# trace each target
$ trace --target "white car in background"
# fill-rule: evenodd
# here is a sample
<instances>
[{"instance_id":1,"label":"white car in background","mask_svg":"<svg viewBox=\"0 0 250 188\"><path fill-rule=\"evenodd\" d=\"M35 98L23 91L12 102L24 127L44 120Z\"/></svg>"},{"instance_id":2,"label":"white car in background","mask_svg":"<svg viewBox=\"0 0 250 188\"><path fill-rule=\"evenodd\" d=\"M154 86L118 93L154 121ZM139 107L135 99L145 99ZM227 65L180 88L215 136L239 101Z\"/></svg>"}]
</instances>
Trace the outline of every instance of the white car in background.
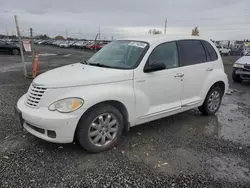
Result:
<instances>
[{"instance_id":1,"label":"white car in background","mask_svg":"<svg viewBox=\"0 0 250 188\"><path fill-rule=\"evenodd\" d=\"M83 43L84 44L88 42L86 41L80 41L76 43L73 45L77 48L82 48Z\"/></svg>"},{"instance_id":2,"label":"white car in background","mask_svg":"<svg viewBox=\"0 0 250 188\"><path fill-rule=\"evenodd\" d=\"M69 41L65 41L59 44L60 49L61 48L68 48L70 44L70 42Z\"/></svg>"},{"instance_id":3,"label":"white car in background","mask_svg":"<svg viewBox=\"0 0 250 188\"><path fill-rule=\"evenodd\" d=\"M211 41L197 37L153 36L143 36L145 37L113 41L92 56L89 60L55 69L42 74L33 80L28 91L18 100L17 109L22 127L35 136L50 142L61 143L71 143L76 139L87 150L91 152L100 152L111 148L117 144L123 132L131 127L198 107L201 113L205 115L213 115L218 111L223 97L228 88L227 76L224 71L223 63L219 52Z\"/></svg>"},{"instance_id":4,"label":"white car in background","mask_svg":"<svg viewBox=\"0 0 250 188\"><path fill-rule=\"evenodd\" d=\"M250 80L250 52L247 53L247 54L240 58L235 62L233 66L233 70L232 77L235 82L239 83L243 81L244 80Z\"/></svg>"},{"instance_id":5,"label":"white car in background","mask_svg":"<svg viewBox=\"0 0 250 188\"><path fill-rule=\"evenodd\" d=\"M231 51L231 49L229 48L227 48L223 46L217 46L218 50L219 50L220 54L226 55L230 55Z\"/></svg>"}]
</instances>

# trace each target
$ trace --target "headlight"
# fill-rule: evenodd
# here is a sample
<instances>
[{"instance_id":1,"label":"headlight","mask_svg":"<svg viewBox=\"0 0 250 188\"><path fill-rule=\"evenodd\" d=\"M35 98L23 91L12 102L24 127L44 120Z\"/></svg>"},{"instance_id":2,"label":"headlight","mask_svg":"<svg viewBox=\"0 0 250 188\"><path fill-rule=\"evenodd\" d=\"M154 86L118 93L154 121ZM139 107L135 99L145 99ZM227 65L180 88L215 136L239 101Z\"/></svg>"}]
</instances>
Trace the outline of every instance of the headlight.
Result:
<instances>
[{"instance_id":1,"label":"headlight","mask_svg":"<svg viewBox=\"0 0 250 188\"><path fill-rule=\"evenodd\" d=\"M78 109L83 105L84 101L80 98L64 98L66 99L62 99L55 102L50 105L48 109L51 111L55 111L55 110L62 113L67 113L72 112Z\"/></svg>"},{"instance_id":2,"label":"headlight","mask_svg":"<svg viewBox=\"0 0 250 188\"><path fill-rule=\"evenodd\" d=\"M238 68L244 68L244 65L243 64L235 63L233 66L233 67Z\"/></svg>"}]
</instances>

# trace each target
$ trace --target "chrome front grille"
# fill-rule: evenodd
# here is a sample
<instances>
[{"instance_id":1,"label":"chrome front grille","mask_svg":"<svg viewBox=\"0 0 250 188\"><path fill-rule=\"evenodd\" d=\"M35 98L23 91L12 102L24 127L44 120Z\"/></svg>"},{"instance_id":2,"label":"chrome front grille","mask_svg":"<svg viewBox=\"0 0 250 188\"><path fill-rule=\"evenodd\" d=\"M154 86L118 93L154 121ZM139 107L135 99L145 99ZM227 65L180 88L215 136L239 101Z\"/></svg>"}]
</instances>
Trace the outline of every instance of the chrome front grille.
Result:
<instances>
[{"instance_id":1,"label":"chrome front grille","mask_svg":"<svg viewBox=\"0 0 250 188\"><path fill-rule=\"evenodd\" d=\"M46 90L46 88L42 86L33 86L33 84L31 84L27 93L26 104L28 106L33 108L37 108L39 107L39 103L44 94Z\"/></svg>"}]
</instances>

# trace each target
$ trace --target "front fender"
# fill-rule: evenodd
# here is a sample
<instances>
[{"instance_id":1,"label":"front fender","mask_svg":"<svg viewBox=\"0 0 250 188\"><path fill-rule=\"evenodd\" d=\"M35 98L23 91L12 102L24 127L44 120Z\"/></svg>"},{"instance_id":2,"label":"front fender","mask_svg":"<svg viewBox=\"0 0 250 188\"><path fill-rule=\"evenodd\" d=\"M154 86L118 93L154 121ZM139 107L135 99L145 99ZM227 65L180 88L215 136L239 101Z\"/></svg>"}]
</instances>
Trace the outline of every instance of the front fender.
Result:
<instances>
[{"instance_id":1,"label":"front fender","mask_svg":"<svg viewBox=\"0 0 250 188\"><path fill-rule=\"evenodd\" d=\"M116 101L120 102L126 107L128 114L129 118L129 122L133 121L134 115L135 99L133 86L133 82L134 81L130 80L129 81L125 81L112 83L93 85L78 87L77 87L71 91L64 94L62 98L73 97L79 97L83 99L84 103L82 109L83 113L88 109L93 106L101 102L108 101L113 100L111 101Z\"/></svg>"}]
</instances>

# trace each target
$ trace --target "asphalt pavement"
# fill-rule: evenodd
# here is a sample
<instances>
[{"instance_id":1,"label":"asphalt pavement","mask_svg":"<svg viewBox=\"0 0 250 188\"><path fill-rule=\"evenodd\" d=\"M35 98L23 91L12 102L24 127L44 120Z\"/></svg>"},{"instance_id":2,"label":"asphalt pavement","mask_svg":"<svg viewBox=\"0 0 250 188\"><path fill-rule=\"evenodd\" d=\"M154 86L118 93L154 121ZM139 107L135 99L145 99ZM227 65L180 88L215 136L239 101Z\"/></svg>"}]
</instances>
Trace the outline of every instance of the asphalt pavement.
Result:
<instances>
[{"instance_id":1,"label":"asphalt pavement","mask_svg":"<svg viewBox=\"0 0 250 188\"><path fill-rule=\"evenodd\" d=\"M193 188L200 187L214 188L219 187L229 188L242 187L250 187L250 81L239 84L233 83L231 78L232 66L228 62L224 69L229 76L230 87L233 91L224 97L221 108L215 116L202 116L197 109L138 126L132 128L122 139L118 146L108 151L96 154L91 154L82 149L77 143L67 144L54 144L43 141L23 131L16 119L13 108L18 100L27 90L32 80L24 78L19 57L7 55L0 55L0 183L0 187L46 187L51 188L56 187L60 188L67 187L129 187L189 187ZM51 67L72 63L89 58L93 53L72 49L61 49L52 47L38 46L41 54L48 54L40 58L46 61L50 61ZM227 57L226 62L235 61L235 57Z\"/></svg>"}]
</instances>

